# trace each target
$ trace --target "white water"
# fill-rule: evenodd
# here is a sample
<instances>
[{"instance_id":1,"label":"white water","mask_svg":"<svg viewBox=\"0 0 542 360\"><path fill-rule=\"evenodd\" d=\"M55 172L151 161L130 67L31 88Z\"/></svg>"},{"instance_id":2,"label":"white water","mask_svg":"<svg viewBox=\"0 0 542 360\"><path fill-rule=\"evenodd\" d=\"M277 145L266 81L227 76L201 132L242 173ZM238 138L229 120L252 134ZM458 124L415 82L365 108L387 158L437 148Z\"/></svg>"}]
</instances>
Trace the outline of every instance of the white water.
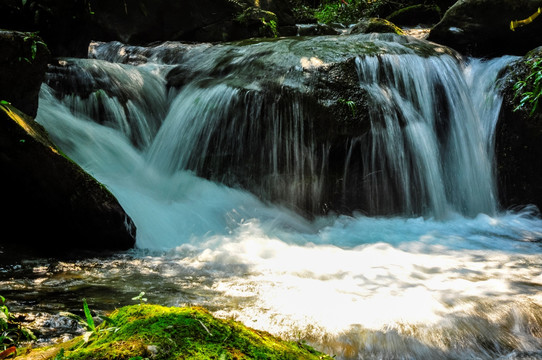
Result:
<instances>
[{"instance_id":1,"label":"white water","mask_svg":"<svg viewBox=\"0 0 542 360\"><path fill-rule=\"evenodd\" d=\"M500 59L490 62L472 61L465 67L445 61L468 92L456 92L467 96L450 126L458 144L446 145L458 148L444 163L434 151L440 143L431 123L422 128L422 122L408 124L405 138L413 147L387 137L398 128L392 123L379 141L395 142L395 151L412 150L419 162L415 173L402 163L392 169L404 169L404 186L425 186L412 192L426 197L439 221L431 217L379 217L326 215L309 221L288 209L264 203L251 193L206 180L183 168L183 158L194 145L187 142L206 131L187 136L188 128L171 120L180 117L189 121L215 118L226 105L214 100L227 99L236 90L220 84L210 89L216 93L181 92L181 97L171 99L164 93L160 101L169 110L159 130L139 125L140 140L137 147L125 125L97 124L86 116L78 98L56 99L44 85L38 118L65 152L112 190L137 226L137 251L128 259L106 261L99 270L76 263L93 283L123 289L126 298L137 289L145 291L150 300L170 305L199 304L212 308L217 316L232 316L250 326L292 339L306 339L318 348L343 359L493 359L501 356L542 355L542 260L541 251L542 222L532 207L519 212L496 211L491 164L492 130L500 101L490 86L499 68L511 59ZM161 68L149 63L138 67L118 66L124 73L137 78L154 75L153 85L162 81ZM142 90L139 103L132 104L140 115L149 111L140 107L158 92ZM417 100L430 101L430 89L421 87ZM429 81L421 74L412 74L412 81ZM482 156L460 152L475 148ZM170 142L177 132L181 143ZM204 104L198 108L190 96ZM420 117L433 121L436 114ZM210 121L197 126L213 126ZM407 101L398 96L393 101Z\"/></svg>"}]
</instances>

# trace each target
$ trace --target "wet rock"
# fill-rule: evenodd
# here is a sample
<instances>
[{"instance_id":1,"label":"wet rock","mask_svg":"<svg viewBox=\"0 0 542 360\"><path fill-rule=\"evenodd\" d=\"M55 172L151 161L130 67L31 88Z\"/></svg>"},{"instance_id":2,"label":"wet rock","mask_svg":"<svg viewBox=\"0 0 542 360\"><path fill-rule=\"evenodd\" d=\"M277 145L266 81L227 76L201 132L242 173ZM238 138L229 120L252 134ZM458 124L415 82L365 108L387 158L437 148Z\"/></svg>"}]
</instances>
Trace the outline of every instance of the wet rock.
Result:
<instances>
[{"instance_id":1,"label":"wet rock","mask_svg":"<svg viewBox=\"0 0 542 360\"><path fill-rule=\"evenodd\" d=\"M504 207L510 207L523 204L533 204L542 209L542 168L539 163L542 158L542 108L531 114L529 108L525 107L515 110L520 103L521 96L517 96L514 87L517 81L524 79L532 72L529 62L542 60L542 47L539 47L526 55L526 56L509 67L503 77L503 103L496 132L496 144L497 172L501 202Z\"/></svg>"},{"instance_id":2,"label":"wet rock","mask_svg":"<svg viewBox=\"0 0 542 360\"><path fill-rule=\"evenodd\" d=\"M331 35L338 35L342 32L329 25L323 24L302 24L297 26L297 35L302 36L308 36Z\"/></svg>"},{"instance_id":3,"label":"wet rock","mask_svg":"<svg viewBox=\"0 0 542 360\"><path fill-rule=\"evenodd\" d=\"M428 40L436 42L453 48L465 54L481 57L499 56L504 54L515 55L523 55L528 51L542 44L542 19L537 19L531 23L511 31L510 27L511 21L525 19L532 15L540 6L540 2L535 0L462 0L453 5L445 14L442 20L431 30Z\"/></svg>"},{"instance_id":4,"label":"wet rock","mask_svg":"<svg viewBox=\"0 0 542 360\"><path fill-rule=\"evenodd\" d=\"M0 188L4 205L7 210L3 216L6 234L0 241L1 258L13 259L28 255L54 256L59 257L83 250L104 252L115 250L125 250L133 247L135 243L135 226L118 202L108 190L73 162L62 155L48 137L42 127L33 120L9 105L0 105L0 164L3 170L3 174L0 180Z\"/></svg>"}]
</instances>

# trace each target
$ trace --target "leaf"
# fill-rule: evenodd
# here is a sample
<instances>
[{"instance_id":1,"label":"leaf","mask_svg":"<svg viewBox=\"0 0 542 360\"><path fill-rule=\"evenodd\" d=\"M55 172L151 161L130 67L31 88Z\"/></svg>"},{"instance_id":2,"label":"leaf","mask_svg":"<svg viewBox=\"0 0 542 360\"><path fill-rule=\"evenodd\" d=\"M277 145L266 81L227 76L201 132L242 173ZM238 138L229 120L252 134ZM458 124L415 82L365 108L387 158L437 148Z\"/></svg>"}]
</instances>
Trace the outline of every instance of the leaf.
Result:
<instances>
[{"instance_id":1,"label":"leaf","mask_svg":"<svg viewBox=\"0 0 542 360\"><path fill-rule=\"evenodd\" d=\"M85 315L87 323L89 330L94 331L96 330L93 318L87 303L86 299L83 299L83 308Z\"/></svg>"},{"instance_id":2,"label":"leaf","mask_svg":"<svg viewBox=\"0 0 542 360\"><path fill-rule=\"evenodd\" d=\"M0 352L0 359L4 359L11 355L11 354L16 353L16 347L12 346L13 347L10 347L4 351Z\"/></svg>"}]
</instances>

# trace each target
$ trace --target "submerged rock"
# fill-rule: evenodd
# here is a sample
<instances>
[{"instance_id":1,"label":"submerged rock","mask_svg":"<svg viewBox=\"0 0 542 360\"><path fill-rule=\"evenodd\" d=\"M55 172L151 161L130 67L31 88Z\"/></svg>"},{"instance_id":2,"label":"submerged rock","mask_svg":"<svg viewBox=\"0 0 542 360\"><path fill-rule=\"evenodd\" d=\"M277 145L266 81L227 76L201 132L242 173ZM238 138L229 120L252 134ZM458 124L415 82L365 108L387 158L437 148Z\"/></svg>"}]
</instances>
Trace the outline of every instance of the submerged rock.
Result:
<instances>
[{"instance_id":1,"label":"submerged rock","mask_svg":"<svg viewBox=\"0 0 542 360\"><path fill-rule=\"evenodd\" d=\"M465 54L481 57L498 56L506 54L511 55L523 55L528 51L542 44L542 18L535 19L532 23L519 27L513 31L509 28L512 21L525 19L532 15L542 5L536 0L462 0L453 5L445 14L442 20L431 30L428 40L436 42L453 48Z\"/></svg>"}]
</instances>

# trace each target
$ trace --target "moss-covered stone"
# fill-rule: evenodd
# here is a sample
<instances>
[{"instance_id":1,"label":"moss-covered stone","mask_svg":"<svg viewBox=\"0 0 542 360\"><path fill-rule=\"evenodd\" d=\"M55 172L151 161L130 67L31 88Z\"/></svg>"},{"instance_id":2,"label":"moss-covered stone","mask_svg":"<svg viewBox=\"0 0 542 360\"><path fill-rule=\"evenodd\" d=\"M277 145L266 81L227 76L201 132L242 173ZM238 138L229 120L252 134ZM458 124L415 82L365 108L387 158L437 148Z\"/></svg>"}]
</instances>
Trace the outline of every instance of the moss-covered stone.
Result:
<instances>
[{"instance_id":1,"label":"moss-covered stone","mask_svg":"<svg viewBox=\"0 0 542 360\"><path fill-rule=\"evenodd\" d=\"M364 19L355 25L350 29L350 34L375 33L393 33L398 35L402 35L404 34L403 30L391 22L385 19L379 18L372 18L368 19Z\"/></svg>"},{"instance_id":2,"label":"moss-covered stone","mask_svg":"<svg viewBox=\"0 0 542 360\"><path fill-rule=\"evenodd\" d=\"M143 304L124 307L113 312L110 317L113 323L107 322L98 327L86 343L81 337L71 348L64 352L64 359L141 359L145 358L160 359L264 359L268 360L307 359L330 359L332 358L302 343L281 340L266 332L251 329L235 321L217 319L203 308L193 307L181 308Z\"/></svg>"}]
</instances>

